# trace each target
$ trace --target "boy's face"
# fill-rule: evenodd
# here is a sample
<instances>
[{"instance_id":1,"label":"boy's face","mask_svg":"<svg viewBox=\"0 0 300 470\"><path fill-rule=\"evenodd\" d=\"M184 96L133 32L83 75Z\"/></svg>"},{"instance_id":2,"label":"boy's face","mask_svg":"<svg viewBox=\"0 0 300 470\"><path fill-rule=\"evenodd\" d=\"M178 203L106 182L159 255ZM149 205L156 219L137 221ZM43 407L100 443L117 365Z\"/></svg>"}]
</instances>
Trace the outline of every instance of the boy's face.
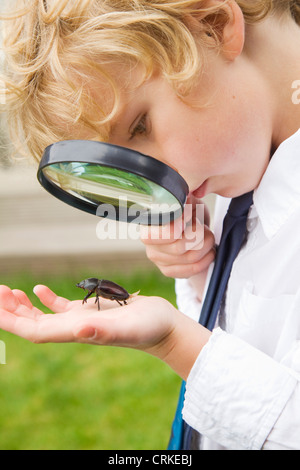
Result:
<instances>
[{"instance_id":1,"label":"boy's face","mask_svg":"<svg viewBox=\"0 0 300 470\"><path fill-rule=\"evenodd\" d=\"M139 69L131 73L131 84L123 88L121 95L121 106L117 116L113 123L109 142L118 145L133 149L162 161L176 170L184 177L195 196L200 198L209 193L215 193L227 197L234 197L257 187L269 161L272 142L271 103L268 92L264 87L257 73L242 60L238 63L227 63L217 56L212 56L208 61L207 70L199 80L199 84L188 98L196 106L191 106L179 99L174 91L164 78L156 75L136 88L140 75Z\"/></svg>"}]
</instances>

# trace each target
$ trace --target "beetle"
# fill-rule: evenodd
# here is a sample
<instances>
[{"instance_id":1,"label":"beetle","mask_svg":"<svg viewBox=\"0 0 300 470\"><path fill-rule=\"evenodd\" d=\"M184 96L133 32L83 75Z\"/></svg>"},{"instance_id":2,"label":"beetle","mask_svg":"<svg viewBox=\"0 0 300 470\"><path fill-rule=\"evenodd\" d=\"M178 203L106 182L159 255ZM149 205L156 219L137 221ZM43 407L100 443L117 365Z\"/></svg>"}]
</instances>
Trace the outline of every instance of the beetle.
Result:
<instances>
[{"instance_id":1,"label":"beetle","mask_svg":"<svg viewBox=\"0 0 300 470\"><path fill-rule=\"evenodd\" d=\"M88 291L88 294L84 298L82 304L86 303L88 298L94 293L96 294L96 299L95 301L98 305L98 310L100 310L100 304L99 297L117 301L119 305L127 305L126 300L136 295L138 295L139 291L133 294L129 294L126 289L119 285L111 281L102 279L94 278L88 278L76 284L76 287L78 287Z\"/></svg>"}]
</instances>

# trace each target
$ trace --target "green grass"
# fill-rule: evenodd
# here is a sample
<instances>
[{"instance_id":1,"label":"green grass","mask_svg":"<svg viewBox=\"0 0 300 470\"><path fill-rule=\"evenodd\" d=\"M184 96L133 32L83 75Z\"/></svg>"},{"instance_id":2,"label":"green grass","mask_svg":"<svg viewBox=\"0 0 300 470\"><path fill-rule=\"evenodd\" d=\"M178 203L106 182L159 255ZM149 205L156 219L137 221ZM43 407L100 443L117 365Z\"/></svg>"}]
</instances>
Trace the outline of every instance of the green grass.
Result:
<instances>
[{"instance_id":1,"label":"green grass","mask_svg":"<svg viewBox=\"0 0 300 470\"><path fill-rule=\"evenodd\" d=\"M4 341L6 346L6 365L0 365L0 450L28 450L55 449L59 450L128 449L165 449L167 445L181 380L162 362L142 352L119 348L101 347L78 344L49 344L37 345L0 330L0 340ZM83 272L73 277L56 278L51 276L35 279L33 275L22 273L11 279L0 276L0 283L24 290L29 296L36 306L40 307L40 303L32 293L33 286L38 283L45 283L60 295L73 299L81 297L83 293L75 287L75 283L94 274ZM131 293L140 289L143 295L160 295L175 303L174 281L163 277L157 270L138 272L123 276L119 273L111 274L109 279L121 284Z\"/></svg>"}]
</instances>

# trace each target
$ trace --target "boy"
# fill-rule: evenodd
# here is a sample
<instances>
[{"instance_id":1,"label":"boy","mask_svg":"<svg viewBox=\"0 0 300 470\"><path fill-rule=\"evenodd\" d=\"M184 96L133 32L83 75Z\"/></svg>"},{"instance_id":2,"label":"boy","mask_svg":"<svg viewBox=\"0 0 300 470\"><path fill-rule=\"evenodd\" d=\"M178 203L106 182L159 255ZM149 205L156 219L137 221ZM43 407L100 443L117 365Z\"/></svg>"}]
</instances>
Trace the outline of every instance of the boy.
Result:
<instances>
[{"instance_id":1,"label":"boy","mask_svg":"<svg viewBox=\"0 0 300 470\"><path fill-rule=\"evenodd\" d=\"M192 202L211 192L230 199L254 190L254 202L248 217L248 240L235 261L217 326L212 333L190 318L201 305L207 272L215 254L213 236L206 227L204 248L185 252L184 236L179 240L153 240L145 235L144 240L150 257L165 275L177 278L178 306L185 315L161 298L136 297L126 308L110 309L99 316L91 303L86 306L58 297L45 286L36 286L35 292L42 302L60 315L50 316L33 307L24 293L4 286L0 290L0 327L35 342L57 342L78 341L93 344L110 344L141 349L165 361L188 383L183 414L185 421L203 436L198 446L203 449L300 449L300 353L299 342L300 296L299 281L300 249L297 231L300 219L299 177L300 109L292 100L292 85L300 76L299 56L300 44L300 2L275 0L139 1L36 1L28 2L5 36L8 58L6 86L10 121L15 136L25 135L29 152L38 159L45 146L58 140L76 138L104 140L151 155L176 169L188 183Z\"/></svg>"}]
</instances>

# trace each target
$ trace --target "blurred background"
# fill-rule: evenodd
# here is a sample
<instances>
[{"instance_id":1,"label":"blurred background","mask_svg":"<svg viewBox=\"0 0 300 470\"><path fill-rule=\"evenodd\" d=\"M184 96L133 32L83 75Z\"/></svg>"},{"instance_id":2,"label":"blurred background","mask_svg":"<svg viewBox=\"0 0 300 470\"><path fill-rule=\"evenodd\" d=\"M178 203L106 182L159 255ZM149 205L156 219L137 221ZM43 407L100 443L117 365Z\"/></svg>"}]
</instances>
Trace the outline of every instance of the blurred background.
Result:
<instances>
[{"instance_id":1,"label":"blurred background","mask_svg":"<svg viewBox=\"0 0 300 470\"><path fill-rule=\"evenodd\" d=\"M0 365L0 450L59 449L166 449L177 400L181 380L164 364L152 357L140 352L118 348L110 348L73 344L56 344L34 345L22 339L0 330L0 340L6 344L6 365ZM2 148L0 163L0 283L24 290L36 307L43 308L32 292L35 284L46 284L59 295L72 299L81 298L84 293L75 287L76 283L88 277L109 279L122 285L131 293L140 289L142 295L158 295L167 299L175 305L174 280L166 278L147 260L142 243L137 240L98 240L96 233L99 219L64 204L48 194L39 184L36 178L37 166L23 161L13 162L8 158L9 146L2 135ZM214 200L209 197L205 199L212 211Z\"/></svg>"}]
</instances>

